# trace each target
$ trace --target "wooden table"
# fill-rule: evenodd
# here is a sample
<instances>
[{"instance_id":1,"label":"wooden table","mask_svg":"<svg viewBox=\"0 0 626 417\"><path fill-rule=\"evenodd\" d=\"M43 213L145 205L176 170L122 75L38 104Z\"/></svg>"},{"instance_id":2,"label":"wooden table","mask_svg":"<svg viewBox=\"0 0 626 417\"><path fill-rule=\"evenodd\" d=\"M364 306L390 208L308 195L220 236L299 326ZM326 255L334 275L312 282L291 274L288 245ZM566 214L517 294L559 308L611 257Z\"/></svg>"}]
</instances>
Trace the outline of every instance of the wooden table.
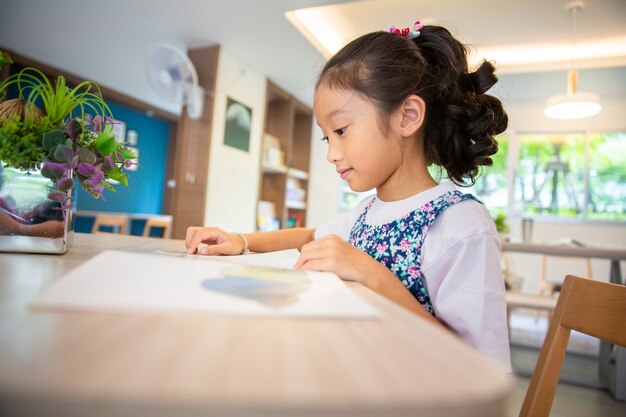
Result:
<instances>
[{"instance_id":1,"label":"wooden table","mask_svg":"<svg viewBox=\"0 0 626 417\"><path fill-rule=\"evenodd\" d=\"M559 245L553 244L521 243L502 242L501 249L504 252L509 252L530 253L555 256L583 258L591 258L608 259L611 263L609 281L613 283L622 284L624 283L621 272L620 261L626 261L626 249L615 249L590 246Z\"/></svg>"},{"instance_id":2,"label":"wooden table","mask_svg":"<svg viewBox=\"0 0 626 417\"><path fill-rule=\"evenodd\" d=\"M244 416L501 416L505 414L506 401L512 387L511 377L462 341L358 284L350 284L351 289L382 312L383 318L378 320L242 318L194 313L93 313L33 311L28 308L29 301L44 288L62 275L97 253L110 248L150 253L156 250L183 251L183 241L112 235L75 234L74 248L65 255L0 254L0 415L21 416ZM119 265L119 273L124 274L124 265Z\"/></svg>"},{"instance_id":3,"label":"wooden table","mask_svg":"<svg viewBox=\"0 0 626 417\"><path fill-rule=\"evenodd\" d=\"M502 242L501 248L502 252L515 252L568 257L608 259L611 263L608 281L617 284L624 284L621 271L620 262L626 260L626 249L614 249L589 246L559 245L547 244ZM612 345L601 340L599 356L599 380L607 386L615 398L621 401L626 401L626 348Z\"/></svg>"}]
</instances>

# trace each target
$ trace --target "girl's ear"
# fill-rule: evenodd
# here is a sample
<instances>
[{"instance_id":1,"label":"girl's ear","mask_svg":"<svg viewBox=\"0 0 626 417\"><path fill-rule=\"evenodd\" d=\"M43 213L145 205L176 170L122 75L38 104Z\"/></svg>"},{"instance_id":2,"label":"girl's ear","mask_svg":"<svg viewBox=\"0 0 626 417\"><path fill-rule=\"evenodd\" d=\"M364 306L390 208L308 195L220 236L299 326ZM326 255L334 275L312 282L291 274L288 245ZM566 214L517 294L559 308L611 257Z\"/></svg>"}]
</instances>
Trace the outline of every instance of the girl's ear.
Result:
<instances>
[{"instance_id":1,"label":"girl's ear","mask_svg":"<svg viewBox=\"0 0 626 417\"><path fill-rule=\"evenodd\" d=\"M400 132L404 138L405 137L413 136L423 125L425 118L425 108L426 108L424 100L420 97L416 95L411 95L405 99L399 109L400 115Z\"/></svg>"}]
</instances>

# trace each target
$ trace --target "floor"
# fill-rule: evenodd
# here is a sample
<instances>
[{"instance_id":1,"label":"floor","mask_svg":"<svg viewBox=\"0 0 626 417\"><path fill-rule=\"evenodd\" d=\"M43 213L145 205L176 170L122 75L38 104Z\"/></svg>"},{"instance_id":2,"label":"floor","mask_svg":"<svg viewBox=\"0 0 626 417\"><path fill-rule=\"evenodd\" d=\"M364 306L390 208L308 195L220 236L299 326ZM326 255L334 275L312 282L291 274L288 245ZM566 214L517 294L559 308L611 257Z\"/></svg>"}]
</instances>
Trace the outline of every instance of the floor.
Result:
<instances>
[{"instance_id":1,"label":"floor","mask_svg":"<svg viewBox=\"0 0 626 417\"><path fill-rule=\"evenodd\" d=\"M566 358L561 373L561 378L553 404L551 413L551 417L626 417L626 402L619 402L613 399L607 389L603 388L598 379L598 362L597 355L599 344L598 339L576 332L572 332ZM537 315L535 311L520 309L511 313L510 324L511 352L513 368L516 375L516 382L515 389L510 400L507 417L513 417L518 415L529 382L529 378L534 368L548 323L547 313L541 313Z\"/></svg>"}]
</instances>

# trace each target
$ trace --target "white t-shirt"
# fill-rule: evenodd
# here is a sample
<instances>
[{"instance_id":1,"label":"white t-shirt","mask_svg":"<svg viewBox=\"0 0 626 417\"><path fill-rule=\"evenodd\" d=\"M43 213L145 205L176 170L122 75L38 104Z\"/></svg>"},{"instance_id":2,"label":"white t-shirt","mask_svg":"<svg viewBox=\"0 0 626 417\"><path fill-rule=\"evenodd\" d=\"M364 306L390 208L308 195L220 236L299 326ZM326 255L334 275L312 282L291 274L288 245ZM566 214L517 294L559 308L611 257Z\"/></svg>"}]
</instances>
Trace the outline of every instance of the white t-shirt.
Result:
<instances>
[{"instance_id":1,"label":"white t-shirt","mask_svg":"<svg viewBox=\"0 0 626 417\"><path fill-rule=\"evenodd\" d=\"M424 282L437 317L444 324L487 356L503 364L507 370L511 370L508 333L505 290L500 261L500 243L493 220L483 205L473 200L465 200L448 207L436 219L426 235L421 252L421 270L424 277ZM433 188L403 200L391 202L384 202L377 198L368 211L365 223L371 225L382 225L398 219L455 188L453 182L445 182ZM368 196L342 216L317 228L315 232L315 239L334 233L347 241L351 230L357 219L372 198Z\"/></svg>"}]
</instances>

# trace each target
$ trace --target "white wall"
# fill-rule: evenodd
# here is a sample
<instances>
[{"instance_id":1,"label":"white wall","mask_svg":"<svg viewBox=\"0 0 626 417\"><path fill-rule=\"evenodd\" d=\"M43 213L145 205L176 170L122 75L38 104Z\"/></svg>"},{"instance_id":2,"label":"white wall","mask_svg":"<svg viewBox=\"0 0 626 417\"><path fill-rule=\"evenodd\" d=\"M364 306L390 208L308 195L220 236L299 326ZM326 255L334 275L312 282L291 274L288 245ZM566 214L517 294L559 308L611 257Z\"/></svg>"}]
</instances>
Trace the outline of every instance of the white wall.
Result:
<instances>
[{"instance_id":1,"label":"white wall","mask_svg":"<svg viewBox=\"0 0 626 417\"><path fill-rule=\"evenodd\" d=\"M307 226L314 228L338 216L339 215L340 191L340 178L332 164L327 161L326 156L328 145L320 139L324 136L321 129L314 123L311 151L311 162L308 199L307 205L308 209L307 214Z\"/></svg>"},{"instance_id":2,"label":"white wall","mask_svg":"<svg viewBox=\"0 0 626 417\"><path fill-rule=\"evenodd\" d=\"M145 72L145 58L147 53L156 43L167 42L185 51L187 40L166 23L154 25L145 17L151 13L150 7L141 5L137 2L120 2L114 6L107 3L96 4L92 2L75 0L55 1L30 0L26 1L0 1L0 45L25 56L92 81L175 114L180 114L181 104L170 102L159 96L150 85ZM133 18L139 9L143 11L141 19Z\"/></svg>"},{"instance_id":3,"label":"white wall","mask_svg":"<svg viewBox=\"0 0 626 417\"><path fill-rule=\"evenodd\" d=\"M265 114L266 78L221 47L216 85L215 100L207 190L207 195L204 224L215 226L231 231L250 232L255 231L256 215L256 205L260 176L260 155L263 125ZM224 145L225 118L226 106L228 96L252 109L251 135L249 152Z\"/></svg>"},{"instance_id":4,"label":"white wall","mask_svg":"<svg viewBox=\"0 0 626 417\"><path fill-rule=\"evenodd\" d=\"M580 71L579 91L592 91L600 94L603 109L600 114L592 118L575 121L552 121L543 116L544 101L551 95L566 92L566 71L545 73L519 74L505 74L500 76L500 81L492 92L503 100L509 116L509 129L517 131L566 131L591 129L626 130L626 67ZM333 166L326 161L326 144L315 138L323 136L316 131L312 146L308 225L314 227L339 215L340 182ZM558 242L564 238L574 238L591 245L626 248L626 224L565 222L555 221L535 221L533 237L536 242ZM510 254L511 268L524 278L523 291L534 292L538 291L541 256L535 255ZM567 273L586 274L585 265L583 260L558 258L548 260L548 275L560 280ZM607 280L609 272L609 262L605 260L592 260L592 273L597 278ZM510 219L512 237L520 237L520 223L518 219ZM626 273L626 263L622 263L622 271Z\"/></svg>"}]
</instances>

